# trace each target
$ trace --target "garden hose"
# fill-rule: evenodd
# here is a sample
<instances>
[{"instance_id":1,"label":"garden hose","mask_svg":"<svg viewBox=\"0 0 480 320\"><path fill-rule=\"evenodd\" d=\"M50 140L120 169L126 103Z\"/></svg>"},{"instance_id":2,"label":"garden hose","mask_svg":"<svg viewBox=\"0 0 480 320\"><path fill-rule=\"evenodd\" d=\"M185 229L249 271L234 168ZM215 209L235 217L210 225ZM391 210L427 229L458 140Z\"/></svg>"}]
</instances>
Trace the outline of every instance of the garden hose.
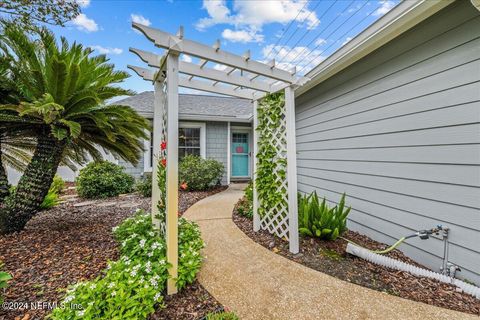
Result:
<instances>
[{"instance_id":1,"label":"garden hose","mask_svg":"<svg viewBox=\"0 0 480 320\"><path fill-rule=\"evenodd\" d=\"M402 242L409 238L415 237L419 235L419 233L416 233L411 235L400 238L399 240L389 247L383 250L370 250L366 248L363 248L377 254L385 254L393 250L399 246ZM363 247L352 241L343 237L339 237L342 239L358 247Z\"/></svg>"}]
</instances>

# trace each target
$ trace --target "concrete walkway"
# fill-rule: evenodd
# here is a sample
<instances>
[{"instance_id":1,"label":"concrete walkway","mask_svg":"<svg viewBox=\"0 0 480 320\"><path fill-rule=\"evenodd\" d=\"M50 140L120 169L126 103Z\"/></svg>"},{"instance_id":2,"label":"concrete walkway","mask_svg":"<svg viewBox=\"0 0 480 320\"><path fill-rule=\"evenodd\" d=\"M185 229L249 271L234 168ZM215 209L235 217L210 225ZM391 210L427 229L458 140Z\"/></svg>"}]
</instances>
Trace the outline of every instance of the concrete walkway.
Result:
<instances>
[{"instance_id":1,"label":"concrete walkway","mask_svg":"<svg viewBox=\"0 0 480 320\"><path fill-rule=\"evenodd\" d=\"M242 320L281 319L297 320L316 319L433 319L480 319L474 316L407 300L352 284L300 265L268 250L250 239L232 222L231 217L234 205L242 195L244 185L234 185L225 191L202 200L191 207L184 216L199 223L206 246L204 250L205 261L199 276L200 283L220 302L226 307L236 312Z\"/></svg>"}]
</instances>

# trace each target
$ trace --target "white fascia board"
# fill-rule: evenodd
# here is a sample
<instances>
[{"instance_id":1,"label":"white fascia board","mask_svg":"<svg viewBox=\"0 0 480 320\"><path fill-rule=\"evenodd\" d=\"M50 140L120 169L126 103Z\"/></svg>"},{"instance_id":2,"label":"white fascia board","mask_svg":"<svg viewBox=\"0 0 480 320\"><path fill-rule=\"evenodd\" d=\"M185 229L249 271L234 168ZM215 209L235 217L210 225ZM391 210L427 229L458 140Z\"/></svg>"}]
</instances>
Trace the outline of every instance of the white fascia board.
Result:
<instances>
[{"instance_id":1,"label":"white fascia board","mask_svg":"<svg viewBox=\"0 0 480 320\"><path fill-rule=\"evenodd\" d=\"M331 77L400 35L439 11L454 2L454 0L413 0L409 1L403 1L388 13L330 56L307 74L306 77L312 79L295 90L295 95L299 96L320 83Z\"/></svg>"},{"instance_id":2,"label":"white fascia board","mask_svg":"<svg viewBox=\"0 0 480 320\"><path fill-rule=\"evenodd\" d=\"M186 54L210 61L216 62L222 64L275 79L290 83L296 82L296 77L289 72L251 59L246 59L241 56L226 52L217 48L213 48L195 41L180 38L166 32L137 23L133 22L132 27L140 31L158 47Z\"/></svg>"}]
</instances>

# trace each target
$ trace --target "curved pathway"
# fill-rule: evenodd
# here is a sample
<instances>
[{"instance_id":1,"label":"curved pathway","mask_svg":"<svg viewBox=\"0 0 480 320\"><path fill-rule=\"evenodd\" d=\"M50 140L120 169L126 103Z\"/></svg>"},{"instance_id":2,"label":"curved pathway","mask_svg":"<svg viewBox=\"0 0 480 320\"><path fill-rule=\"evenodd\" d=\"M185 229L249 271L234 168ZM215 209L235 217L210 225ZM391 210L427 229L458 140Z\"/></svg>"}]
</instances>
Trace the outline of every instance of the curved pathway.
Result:
<instances>
[{"instance_id":1,"label":"curved pathway","mask_svg":"<svg viewBox=\"0 0 480 320\"><path fill-rule=\"evenodd\" d=\"M229 189L200 201L187 210L184 216L200 224L203 238L206 244L204 251L205 262L199 275L199 282L220 302L227 308L236 312L242 320L281 319L303 320L312 319L422 319L479 319L479 317L403 299L346 282L298 264L272 252L253 241L237 228L231 219L234 204L242 197L244 185L232 185Z\"/></svg>"}]
</instances>

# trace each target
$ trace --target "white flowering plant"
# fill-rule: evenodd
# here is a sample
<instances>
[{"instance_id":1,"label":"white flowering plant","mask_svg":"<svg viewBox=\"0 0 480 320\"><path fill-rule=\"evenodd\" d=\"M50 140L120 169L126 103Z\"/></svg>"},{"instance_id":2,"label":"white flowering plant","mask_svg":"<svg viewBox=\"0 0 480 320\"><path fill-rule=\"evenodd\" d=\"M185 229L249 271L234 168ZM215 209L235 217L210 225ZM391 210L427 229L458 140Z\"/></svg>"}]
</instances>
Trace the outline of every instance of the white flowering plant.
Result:
<instances>
[{"instance_id":1,"label":"white flowering plant","mask_svg":"<svg viewBox=\"0 0 480 320\"><path fill-rule=\"evenodd\" d=\"M63 308L57 308L48 316L53 319L145 319L159 307L163 307L163 298L166 282L169 276L168 271L169 264L166 259L166 246L165 241L158 231L154 230L150 215L141 211L131 218L127 219L119 226L113 229L114 235L120 246L121 258L117 261L109 263L107 268L102 275L90 281L78 283L68 289L63 302ZM201 266L202 259L200 253L204 245L197 225L184 219L179 219L179 266L177 282L177 287L181 289L194 281Z\"/></svg>"}]
</instances>

